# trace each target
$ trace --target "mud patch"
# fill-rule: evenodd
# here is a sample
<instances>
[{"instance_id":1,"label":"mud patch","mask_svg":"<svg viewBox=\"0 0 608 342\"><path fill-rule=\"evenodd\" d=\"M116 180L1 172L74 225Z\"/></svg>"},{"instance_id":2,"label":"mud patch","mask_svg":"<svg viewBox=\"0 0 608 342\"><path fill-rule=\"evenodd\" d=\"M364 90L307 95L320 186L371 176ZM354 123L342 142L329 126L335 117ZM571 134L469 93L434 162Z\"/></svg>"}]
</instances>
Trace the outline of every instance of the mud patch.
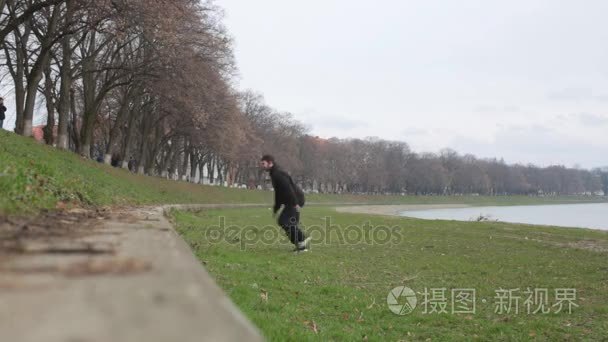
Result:
<instances>
[{"instance_id":1,"label":"mud patch","mask_svg":"<svg viewBox=\"0 0 608 342\"><path fill-rule=\"evenodd\" d=\"M101 226L101 222L109 217L109 211L102 209L90 210L78 208L68 210L49 212L44 212L34 217L0 217L0 255L10 253L27 252L26 244L72 239L85 236L93 232Z\"/></svg>"},{"instance_id":2,"label":"mud patch","mask_svg":"<svg viewBox=\"0 0 608 342\"><path fill-rule=\"evenodd\" d=\"M152 266L148 262L134 258L112 258L110 259L94 259L83 262L73 264L63 269L62 273L67 276L86 276L102 274L121 275L145 272L150 270Z\"/></svg>"},{"instance_id":3,"label":"mud patch","mask_svg":"<svg viewBox=\"0 0 608 342\"><path fill-rule=\"evenodd\" d=\"M115 253L116 245L111 243L79 241L69 241L53 239L54 240L40 241L25 241L21 240L17 241L13 247L15 252L22 253L32 254L36 253L41 254L111 254Z\"/></svg>"},{"instance_id":4,"label":"mud patch","mask_svg":"<svg viewBox=\"0 0 608 342\"><path fill-rule=\"evenodd\" d=\"M121 275L138 273L147 271L151 269L151 264L140 259L132 258L111 257L113 258L91 258L84 260L63 264L39 265L35 264L29 265L7 266L0 269L0 273L28 275L44 273L57 274L70 277L75 277L99 275Z\"/></svg>"},{"instance_id":5,"label":"mud patch","mask_svg":"<svg viewBox=\"0 0 608 342\"><path fill-rule=\"evenodd\" d=\"M67 278L106 275L119 275L134 274L147 271L152 268L148 262L134 258L120 257L116 255L120 242L121 231L107 227L107 220L122 222L136 222L137 218L124 211L106 208L92 209L74 208L65 210L44 212L34 217L0 217L0 289L21 289L32 284L39 284L38 279L58 276Z\"/></svg>"}]
</instances>

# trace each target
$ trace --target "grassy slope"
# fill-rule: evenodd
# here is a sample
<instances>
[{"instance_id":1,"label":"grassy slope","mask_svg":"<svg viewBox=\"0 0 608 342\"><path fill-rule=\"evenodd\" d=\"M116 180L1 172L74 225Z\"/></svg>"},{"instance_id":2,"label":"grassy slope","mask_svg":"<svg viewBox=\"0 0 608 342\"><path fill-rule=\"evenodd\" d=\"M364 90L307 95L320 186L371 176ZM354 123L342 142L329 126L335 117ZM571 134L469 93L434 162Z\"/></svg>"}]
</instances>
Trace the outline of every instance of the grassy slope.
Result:
<instances>
[{"instance_id":1,"label":"grassy slope","mask_svg":"<svg viewBox=\"0 0 608 342\"><path fill-rule=\"evenodd\" d=\"M111 167L81 158L75 154L58 150L0 129L0 214L21 213L56 207L58 202L73 202L86 205L107 205L181 203L267 203L272 200L271 192L231 189L164 180L159 178L134 175L124 170ZM500 197L466 196L455 197L423 196L372 196L350 195L308 195L308 201L322 203L405 203L464 203L476 205L492 204L497 205L586 202L599 200L598 198L574 197L536 198L522 196Z\"/></svg>"},{"instance_id":2,"label":"grassy slope","mask_svg":"<svg viewBox=\"0 0 608 342\"><path fill-rule=\"evenodd\" d=\"M292 248L264 209L215 210L196 213L174 212L179 231L190 244L197 256L234 301L270 340L360 340L367 336L370 340L424 340L443 341L466 340L508 341L513 340L600 340L608 335L608 270L606 263L608 255L608 233L593 230L541 227L490 222L429 221L405 218L343 214L326 207L310 207L305 209L303 219L309 232L318 240L320 230L313 230L312 225L323 225L323 217L331 217L333 224L343 227L365 224L395 226L400 239L393 244L348 243L339 241L336 229L328 242L316 241L311 252L295 256L288 251ZM477 314L423 314L421 305L411 315L399 316L389 312L386 303L387 294L393 287L407 285L418 293L419 304L424 288L476 288ZM494 312L495 289L549 288L549 303L555 304L555 288L577 288L577 307L571 313L527 315L523 302L527 296L520 293L520 314L501 315ZM219 217L224 217L231 236L214 243L209 237L210 227L219 225ZM252 244L264 232L273 242ZM597 250L584 249L579 246L593 246ZM319 333L313 332L313 321ZM265 292L269 300L262 300Z\"/></svg>"},{"instance_id":3,"label":"grassy slope","mask_svg":"<svg viewBox=\"0 0 608 342\"><path fill-rule=\"evenodd\" d=\"M269 193L205 186L197 186L184 182L176 182L153 177L138 176L122 169L114 168L82 158L73 153L58 150L25 138L0 130L0 212L9 213L16 213L44 208L54 208L59 201L70 202L87 205L110 205L168 203L195 203L252 202L257 202L271 198Z\"/></svg>"}]
</instances>

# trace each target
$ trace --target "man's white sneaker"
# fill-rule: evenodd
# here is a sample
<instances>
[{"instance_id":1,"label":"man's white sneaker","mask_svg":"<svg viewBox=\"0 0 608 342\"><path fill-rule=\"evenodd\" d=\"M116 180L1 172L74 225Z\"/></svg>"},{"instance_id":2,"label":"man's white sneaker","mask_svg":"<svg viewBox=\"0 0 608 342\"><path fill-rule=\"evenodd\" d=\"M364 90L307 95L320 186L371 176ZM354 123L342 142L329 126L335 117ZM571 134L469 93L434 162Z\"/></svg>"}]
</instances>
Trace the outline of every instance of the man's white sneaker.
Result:
<instances>
[{"instance_id":1,"label":"man's white sneaker","mask_svg":"<svg viewBox=\"0 0 608 342\"><path fill-rule=\"evenodd\" d=\"M307 237L306 239L298 243L297 249L308 249L308 248L310 244L311 239L312 241L312 237Z\"/></svg>"}]
</instances>

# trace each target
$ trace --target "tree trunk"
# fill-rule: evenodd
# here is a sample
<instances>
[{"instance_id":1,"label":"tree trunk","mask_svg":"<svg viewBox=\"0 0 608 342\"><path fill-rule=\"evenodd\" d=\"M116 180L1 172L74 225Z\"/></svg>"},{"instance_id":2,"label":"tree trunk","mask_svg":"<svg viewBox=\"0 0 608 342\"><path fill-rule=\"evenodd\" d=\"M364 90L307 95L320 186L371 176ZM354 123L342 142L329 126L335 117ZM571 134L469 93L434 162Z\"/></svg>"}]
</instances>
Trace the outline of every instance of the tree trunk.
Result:
<instances>
[{"instance_id":1,"label":"tree trunk","mask_svg":"<svg viewBox=\"0 0 608 342\"><path fill-rule=\"evenodd\" d=\"M120 132L120 129L124 124L127 118L129 111L128 105L131 92L132 91L128 90L124 94L117 115L116 119L110 130L108 143L106 147L104 158L104 163L110 164L112 155L115 151L115 147L116 141ZM121 158L126 160L126 156L122 155Z\"/></svg>"},{"instance_id":2,"label":"tree trunk","mask_svg":"<svg viewBox=\"0 0 608 342\"><path fill-rule=\"evenodd\" d=\"M74 151L79 151L81 143L80 138L80 124L76 110L76 99L73 88L69 90L70 95L69 97L70 105L70 111L71 125L70 136L72 143L74 146Z\"/></svg>"},{"instance_id":3,"label":"tree trunk","mask_svg":"<svg viewBox=\"0 0 608 342\"><path fill-rule=\"evenodd\" d=\"M71 61L72 51L70 43L70 35L66 35L61 39L62 49L62 63L60 67L60 90L58 112L57 147L61 149L67 150L69 146L68 126L70 115L70 91L72 84L72 76ZM67 28L72 18L72 0L66 0L66 13L64 19L64 27Z\"/></svg>"},{"instance_id":4,"label":"tree trunk","mask_svg":"<svg viewBox=\"0 0 608 342\"><path fill-rule=\"evenodd\" d=\"M14 70L11 68L11 73L14 79L15 91L15 107L16 111L15 126L14 132L18 133L22 132L23 127L23 119L22 114L24 110L24 106L26 94L25 86L24 86L23 81L25 77L25 67L28 62L26 54L26 47L29 34L29 30L27 27L22 37L17 31L14 32L15 46L15 54L16 58L14 62ZM5 53L7 57L11 54L5 46Z\"/></svg>"},{"instance_id":5,"label":"tree trunk","mask_svg":"<svg viewBox=\"0 0 608 342\"><path fill-rule=\"evenodd\" d=\"M210 184L214 184L215 182L215 159L212 155L208 160L209 160L207 164L208 174L208 176Z\"/></svg>"},{"instance_id":6,"label":"tree trunk","mask_svg":"<svg viewBox=\"0 0 608 342\"><path fill-rule=\"evenodd\" d=\"M197 182L196 181L196 172L198 168L198 165L199 161L197 157L197 154L194 148L192 148L190 154L190 177L189 181L193 183ZM201 176L202 178L202 173Z\"/></svg>"},{"instance_id":7,"label":"tree trunk","mask_svg":"<svg viewBox=\"0 0 608 342\"><path fill-rule=\"evenodd\" d=\"M140 159L138 163L138 168L137 170L138 174L144 174L145 166L147 162L149 152L148 135L149 137L151 127L150 118L143 117L141 124L142 129L140 147Z\"/></svg>"},{"instance_id":8,"label":"tree trunk","mask_svg":"<svg viewBox=\"0 0 608 342\"><path fill-rule=\"evenodd\" d=\"M129 122L126 128L126 134L122 142L121 154L123 157L123 168L128 168L128 160L130 160L132 156L131 147L133 144L133 140L135 135L136 125L138 113L132 110L130 113ZM139 159L135 159L135 163L137 163Z\"/></svg>"},{"instance_id":9,"label":"tree trunk","mask_svg":"<svg viewBox=\"0 0 608 342\"><path fill-rule=\"evenodd\" d=\"M41 68L34 67L31 72L29 77L28 77L26 89L26 98L25 103L21 117L22 117L21 126L18 132L20 134L27 137L31 137L33 133L32 129L33 127L33 118L38 87L39 83L42 78L42 72Z\"/></svg>"},{"instance_id":10,"label":"tree trunk","mask_svg":"<svg viewBox=\"0 0 608 342\"><path fill-rule=\"evenodd\" d=\"M82 64L82 73L83 95L84 107L82 119L82 126L80 132L80 140L81 142L79 152L82 156L91 157L90 153L93 137L93 133L96 116L99 108L101 95L98 94L97 83L95 76L96 63L95 59L97 55L95 51L97 47L96 42L96 32L92 31L89 38L87 53L91 53L84 58Z\"/></svg>"},{"instance_id":11,"label":"tree trunk","mask_svg":"<svg viewBox=\"0 0 608 342\"><path fill-rule=\"evenodd\" d=\"M179 155L183 156L183 158L180 170L179 169L179 174L180 180L184 180L186 181L189 179L183 179L188 177L187 169L188 169L190 153L190 147L189 142L188 140L184 138L184 152Z\"/></svg>"},{"instance_id":12,"label":"tree trunk","mask_svg":"<svg viewBox=\"0 0 608 342\"><path fill-rule=\"evenodd\" d=\"M72 85L71 54L70 39L68 35L62 38L62 51L63 49L62 64L60 70L60 74L61 80L60 85L58 131L57 133L58 137L58 148L66 150L70 147L69 146L68 125L70 117L70 98L71 92L70 90ZM67 17L66 20L70 20Z\"/></svg>"},{"instance_id":13,"label":"tree trunk","mask_svg":"<svg viewBox=\"0 0 608 342\"><path fill-rule=\"evenodd\" d=\"M198 166L199 168L199 184L204 184L204 173L205 165L201 158Z\"/></svg>"},{"instance_id":14,"label":"tree trunk","mask_svg":"<svg viewBox=\"0 0 608 342\"><path fill-rule=\"evenodd\" d=\"M90 158L90 151L92 140L95 118L97 111L94 104L93 104L95 96L95 81L90 72L83 72L84 105L85 107L83 113L80 134L80 141L81 141L79 153L82 155Z\"/></svg>"},{"instance_id":15,"label":"tree trunk","mask_svg":"<svg viewBox=\"0 0 608 342\"><path fill-rule=\"evenodd\" d=\"M27 93L25 103L22 114L23 119L20 132L19 133L25 136L32 136L32 125L36 99L39 84L42 78L44 66L49 63L52 41L53 41L60 10L60 6L55 6L51 15L47 31L45 36L41 38L41 48L37 59L30 71L30 73L27 78Z\"/></svg>"},{"instance_id":16,"label":"tree trunk","mask_svg":"<svg viewBox=\"0 0 608 342\"><path fill-rule=\"evenodd\" d=\"M50 58L46 64L44 68L45 82L44 89L44 93L47 111L47 121L46 125L44 129L44 137L46 144L53 146L55 142L55 109L53 95L53 87L54 87L51 75L51 71Z\"/></svg>"}]
</instances>

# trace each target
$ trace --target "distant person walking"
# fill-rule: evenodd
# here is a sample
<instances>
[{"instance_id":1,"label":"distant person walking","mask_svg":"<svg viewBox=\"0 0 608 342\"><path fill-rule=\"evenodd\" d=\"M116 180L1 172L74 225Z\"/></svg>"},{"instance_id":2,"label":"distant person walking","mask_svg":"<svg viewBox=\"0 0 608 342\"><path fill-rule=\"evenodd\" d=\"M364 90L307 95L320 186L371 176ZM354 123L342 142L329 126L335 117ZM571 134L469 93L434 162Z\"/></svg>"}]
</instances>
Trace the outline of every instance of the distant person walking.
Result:
<instances>
[{"instance_id":1,"label":"distant person walking","mask_svg":"<svg viewBox=\"0 0 608 342\"><path fill-rule=\"evenodd\" d=\"M305 200L303 191L297 187L288 173L280 168L275 162L274 157L270 155L265 155L261 158L260 167L269 173L275 193L275 199L273 211L274 216L283 204L284 207L278 219L278 223L286 233L290 240L295 246L295 252L300 252L307 251L311 237L306 238L299 226L301 208L304 204Z\"/></svg>"},{"instance_id":2,"label":"distant person walking","mask_svg":"<svg viewBox=\"0 0 608 342\"><path fill-rule=\"evenodd\" d=\"M3 127L3 123L6 117L5 114L7 110L7 109L4 105L4 99L0 97L0 129L4 128Z\"/></svg>"}]
</instances>

